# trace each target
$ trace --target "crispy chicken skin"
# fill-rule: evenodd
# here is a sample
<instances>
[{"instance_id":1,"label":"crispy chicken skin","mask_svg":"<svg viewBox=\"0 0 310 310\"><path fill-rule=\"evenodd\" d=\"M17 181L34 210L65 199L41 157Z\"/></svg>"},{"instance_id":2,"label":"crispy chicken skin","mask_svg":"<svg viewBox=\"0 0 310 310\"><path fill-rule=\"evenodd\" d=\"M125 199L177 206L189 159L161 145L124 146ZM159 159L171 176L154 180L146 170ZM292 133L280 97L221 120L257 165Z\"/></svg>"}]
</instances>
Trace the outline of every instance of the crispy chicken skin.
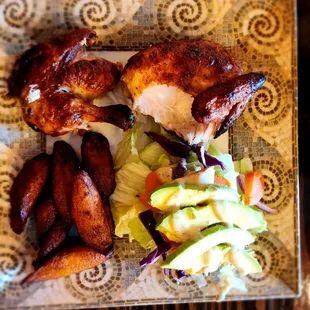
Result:
<instances>
[{"instance_id":1,"label":"crispy chicken skin","mask_svg":"<svg viewBox=\"0 0 310 310\"><path fill-rule=\"evenodd\" d=\"M140 113L151 116L166 129L174 132L183 139L190 144L195 144L204 141L206 142L214 136L215 132L214 124L199 123L192 117L191 107L195 96L206 89L218 83L225 82L231 80L243 73L240 64L233 58L231 54L220 45L213 42L201 40L181 40L159 44L148 48L131 57L123 70L121 79L124 89L133 100L133 109Z\"/></svg>"},{"instance_id":2,"label":"crispy chicken skin","mask_svg":"<svg viewBox=\"0 0 310 310\"><path fill-rule=\"evenodd\" d=\"M148 48L138 53L130 58L123 71L121 79L134 101L142 93L145 88L152 84L165 84L171 86L176 86L185 92L193 96L218 82L228 81L243 72L239 63L233 59L232 55L220 45L211 41L197 40L179 40L181 41L166 42Z\"/></svg>"},{"instance_id":3,"label":"crispy chicken skin","mask_svg":"<svg viewBox=\"0 0 310 310\"><path fill-rule=\"evenodd\" d=\"M132 128L134 117L129 108L121 105L105 107L99 107L92 105L92 100L105 94L114 88L120 77L120 73L116 65L102 58L95 58L86 52L86 45L91 47L96 37L95 32L89 29L81 29L65 35L34 46L25 52L16 62L8 82L9 95L20 97L24 119L32 128L53 136L61 135L76 129L88 122L109 122L125 130ZM117 116L114 115L117 109Z\"/></svg>"},{"instance_id":4,"label":"crispy chicken skin","mask_svg":"<svg viewBox=\"0 0 310 310\"><path fill-rule=\"evenodd\" d=\"M194 100L192 107L192 114L196 121L201 123L208 124L212 122L216 124L215 128L216 132L215 137L219 136L230 128L238 117L243 113L247 103L255 92L262 87L265 81L265 75L258 73L250 73L236 77L230 81L217 84L198 94L198 95Z\"/></svg>"},{"instance_id":5,"label":"crispy chicken skin","mask_svg":"<svg viewBox=\"0 0 310 310\"><path fill-rule=\"evenodd\" d=\"M225 48L213 42L201 40L182 40L154 45L133 56L128 62L123 70L121 80L125 90L133 100L133 109L143 114L150 115L159 123L168 130L173 131L190 144L205 142L225 132L243 112L252 94L260 88L266 79L263 75L252 73L242 76L241 66Z\"/></svg>"}]
</instances>

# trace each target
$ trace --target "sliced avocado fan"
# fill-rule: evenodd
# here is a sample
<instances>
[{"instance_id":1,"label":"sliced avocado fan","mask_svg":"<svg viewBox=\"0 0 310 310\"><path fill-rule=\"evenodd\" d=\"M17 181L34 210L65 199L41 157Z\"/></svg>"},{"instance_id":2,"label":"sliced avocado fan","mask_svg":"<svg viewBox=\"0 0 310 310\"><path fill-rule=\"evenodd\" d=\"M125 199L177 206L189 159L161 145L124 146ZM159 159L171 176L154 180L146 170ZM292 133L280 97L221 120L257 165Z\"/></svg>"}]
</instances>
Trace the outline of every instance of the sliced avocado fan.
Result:
<instances>
[{"instance_id":1,"label":"sliced avocado fan","mask_svg":"<svg viewBox=\"0 0 310 310\"><path fill-rule=\"evenodd\" d=\"M183 207L192 206L196 206L207 202L213 200L224 200L238 202L239 198L239 195L236 190L230 188L212 184L202 186L198 185L184 184L185 185L177 184L166 184L159 187L152 192L149 199L149 204L153 207L166 212L175 211Z\"/></svg>"},{"instance_id":2,"label":"sliced avocado fan","mask_svg":"<svg viewBox=\"0 0 310 310\"><path fill-rule=\"evenodd\" d=\"M267 229L267 223L262 212L256 208L243 205L235 202L223 200L209 202L208 206L194 207L187 207L172 213L163 218L157 226L157 230L166 235L168 239L178 243L181 243L189 239L194 241L200 233L200 230L210 225L223 222L236 226L244 230L251 230L252 232L259 233Z\"/></svg>"},{"instance_id":3,"label":"sliced avocado fan","mask_svg":"<svg viewBox=\"0 0 310 310\"><path fill-rule=\"evenodd\" d=\"M179 269L183 270L188 269L188 265L194 257L198 257L212 248L213 247L225 243L232 245L233 248L238 249L244 249L248 245L254 242L254 238L250 232L242 230L238 228L232 227L228 227L219 224L203 230L199 239L195 241L188 240L179 246L174 252L170 254L162 264L162 268Z\"/></svg>"}]
</instances>

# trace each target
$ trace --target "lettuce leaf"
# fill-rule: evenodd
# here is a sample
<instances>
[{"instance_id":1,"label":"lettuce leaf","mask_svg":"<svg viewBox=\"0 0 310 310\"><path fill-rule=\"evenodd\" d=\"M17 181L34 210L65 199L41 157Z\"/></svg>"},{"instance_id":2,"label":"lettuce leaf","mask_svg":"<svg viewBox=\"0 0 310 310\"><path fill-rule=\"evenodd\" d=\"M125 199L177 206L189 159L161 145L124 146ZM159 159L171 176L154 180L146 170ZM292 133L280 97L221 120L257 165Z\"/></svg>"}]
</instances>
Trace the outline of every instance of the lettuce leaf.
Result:
<instances>
[{"instance_id":1,"label":"lettuce leaf","mask_svg":"<svg viewBox=\"0 0 310 310\"><path fill-rule=\"evenodd\" d=\"M160 167L164 166L168 166L170 164L170 160L168 155L166 151L156 142L153 142L148 145L140 152L139 156L141 160L153 170L155 170Z\"/></svg>"},{"instance_id":2,"label":"lettuce leaf","mask_svg":"<svg viewBox=\"0 0 310 310\"><path fill-rule=\"evenodd\" d=\"M135 162L139 161L139 157L138 152L136 145L138 137L141 133L143 125L144 124L138 123L134 125L134 126L126 135L120 143L118 147L118 149L114 159L114 165L116 169L118 169L123 165L126 163Z\"/></svg>"},{"instance_id":3,"label":"lettuce leaf","mask_svg":"<svg viewBox=\"0 0 310 310\"><path fill-rule=\"evenodd\" d=\"M245 174L253 171L253 167L252 162L250 158L244 158L238 161L234 161L234 164L235 170L241 174Z\"/></svg>"},{"instance_id":4,"label":"lettuce leaf","mask_svg":"<svg viewBox=\"0 0 310 310\"><path fill-rule=\"evenodd\" d=\"M146 207L139 201L138 196L144 192L145 188L145 180L147 176L151 171L142 161L138 160L138 162L125 163L116 174L116 189L110 198L112 211L115 224L115 233L118 237L122 237L125 235L129 235L129 240L136 239L144 247L151 246L150 237L147 231L138 226L136 227L132 221L138 218L138 214L146 210Z\"/></svg>"},{"instance_id":5,"label":"lettuce leaf","mask_svg":"<svg viewBox=\"0 0 310 310\"><path fill-rule=\"evenodd\" d=\"M142 223L138 217L134 217L128 224L128 226L130 230L130 236L137 241L138 241L141 246L146 249L150 249L155 247L156 245L154 241Z\"/></svg>"}]
</instances>

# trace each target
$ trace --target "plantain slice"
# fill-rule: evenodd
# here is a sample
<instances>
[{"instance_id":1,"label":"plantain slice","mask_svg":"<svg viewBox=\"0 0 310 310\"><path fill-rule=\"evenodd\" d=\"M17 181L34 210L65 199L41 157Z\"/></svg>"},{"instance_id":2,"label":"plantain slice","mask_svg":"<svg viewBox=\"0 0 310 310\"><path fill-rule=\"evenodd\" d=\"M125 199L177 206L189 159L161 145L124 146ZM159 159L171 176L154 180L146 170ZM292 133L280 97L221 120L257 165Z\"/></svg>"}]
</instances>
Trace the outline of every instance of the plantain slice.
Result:
<instances>
[{"instance_id":1,"label":"plantain slice","mask_svg":"<svg viewBox=\"0 0 310 310\"><path fill-rule=\"evenodd\" d=\"M99 133L91 132L86 132L83 137L81 148L82 162L82 166L88 173L96 185L99 192L101 196L107 198L114 192L116 184L115 181L115 175L113 161L109 143L106 137Z\"/></svg>"},{"instance_id":2,"label":"plantain slice","mask_svg":"<svg viewBox=\"0 0 310 310\"><path fill-rule=\"evenodd\" d=\"M67 237L69 230L70 226L66 220L65 222L62 218L57 218L53 225L47 233L45 234L43 239L42 239L40 248L36 259L33 263L34 268L38 268L47 259L63 244Z\"/></svg>"},{"instance_id":3,"label":"plantain slice","mask_svg":"<svg viewBox=\"0 0 310 310\"><path fill-rule=\"evenodd\" d=\"M48 280L55 279L71 275L94 267L105 262L112 254L110 250L106 254L102 254L87 246L80 242L75 241L76 238L70 238L55 255L48 260L38 269L26 277L21 283L29 283Z\"/></svg>"},{"instance_id":4,"label":"plantain slice","mask_svg":"<svg viewBox=\"0 0 310 310\"><path fill-rule=\"evenodd\" d=\"M47 154L41 153L25 163L22 169L15 179L11 188L10 193L11 210L10 213L10 224L13 231L18 234L21 234L24 230L27 220L41 192L48 177L50 161Z\"/></svg>"},{"instance_id":5,"label":"plantain slice","mask_svg":"<svg viewBox=\"0 0 310 310\"><path fill-rule=\"evenodd\" d=\"M114 192L116 184L115 179L115 174L113 161L109 143L106 137L99 133L91 132L85 132L83 138L82 144L81 146L82 164L83 167L88 173L95 184L102 198L105 211L108 215L110 229L112 234L114 234L115 226L113 219L109 202L109 196Z\"/></svg>"},{"instance_id":6,"label":"plantain slice","mask_svg":"<svg viewBox=\"0 0 310 310\"><path fill-rule=\"evenodd\" d=\"M52 226L55 221L56 217L56 211L51 191L50 182L49 184L49 188L46 188L46 189L43 194L41 194L35 207L35 217L36 227L37 233L39 240L43 237Z\"/></svg>"},{"instance_id":7,"label":"plantain slice","mask_svg":"<svg viewBox=\"0 0 310 310\"><path fill-rule=\"evenodd\" d=\"M67 143L63 141L56 141L54 145L52 157L52 169L53 191L53 197L56 209L59 216L65 223L66 221L69 225L71 221L69 211L71 202L73 181L79 165L78 157L72 147Z\"/></svg>"},{"instance_id":8,"label":"plantain slice","mask_svg":"<svg viewBox=\"0 0 310 310\"><path fill-rule=\"evenodd\" d=\"M72 219L76 226L80 236L85 243L101 253L105 253L106 249L113 243L113 234L110 229L111 213L106 211L110 209L108 200L105 201L105 207L103 207L103 203L100 195L94 183L86 171L80 170L77 174L74 182L73 189L71 212Z\"/></svg>"}]
</instances>

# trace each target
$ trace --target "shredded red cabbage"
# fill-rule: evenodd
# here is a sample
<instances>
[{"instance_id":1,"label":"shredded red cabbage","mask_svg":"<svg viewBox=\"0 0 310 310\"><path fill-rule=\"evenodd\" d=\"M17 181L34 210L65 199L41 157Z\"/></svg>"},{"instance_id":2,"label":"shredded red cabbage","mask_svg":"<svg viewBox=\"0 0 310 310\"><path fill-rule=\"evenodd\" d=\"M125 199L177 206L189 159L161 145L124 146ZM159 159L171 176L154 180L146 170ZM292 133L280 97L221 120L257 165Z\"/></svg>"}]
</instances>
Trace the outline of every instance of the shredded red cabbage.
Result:
<instances>
[{"instance_id":1,"label":"shredded red cabbage","mask_svg":"<svg viewBox=\"0 0 310 310\"><path fill-rule=\"evenodd\" d=\"M151 132L145 132L150 138L158 143L172 156L180 158L187 159L190 154L190 151L194 151L197 155L199 160L204 167L213 166L219 165L224 172L226 170L224 164L219 160L213 156L212 156L205 150L203 146L201 146L194 144L191 146L185 143L178 141L173 140L165 136L158 134L154 132L150 131Z\"/></svg>"},{"instance_id":2,"label":"shredded red cabbage","mask_svg":"<svg viewBox=\"0 0 310 310\"><path fill-rule=\"evenodd\" d=\"M198 158L198 159L204 167L212 166L216 166L218 165L221 167L222 171L226 171L224 164L219 160L213 156L212 156L205 150L203 146L200 146L196 144L191 145L192 151L193 151L197 154Z\"/></svg>"},{"instance_id":3,"label":"shredded red cabbage","mask_svg":"<svg viewBox=\"0 0 310 310\"><path fill-rule=\"evenodd\" d=\"M191 148L189 145L182 142L173 140L165 136L158 134L154 132L150 131L151 132L145 132L150 138L160 144L163 149L171 155L175 157L182 158L188 158L189 154L190 154Z\"/></svg>"},{"instance_id":4,"label":"shredded red cabbage","mask_svg":"<svg viewBox=\"0 0 310 310\"><path fill-rule=\"evenodd\" d=\"M176 270L176 274L178 279L182 279L186 277L186 273L182 270Z\"/></svg>"},{"instance_id":5,"label":"shredded red cabbage","mask_svg":"<svg viewBox=\"0 0 310 310\"><path fill-rule=\"evenodd\" d=\"M187 171L186 163L186 159L182 158L184 159L181 159L177 167L175 169L174 167L173 174L173 179L175 179L180 178L184 176L186 171Z\"/></svg>"},{"instance_id":6,"label":"shredded red cabbage","mask_svg":"<svg viewBox=\"0 0 310 310\"><path fill-rule=\"evenodd\" d=\"M240 174L237 176L237 182L240 189L243 194L245 190L244 187L245 180L244 179L244 175Z\"/></svg>"},{"instance_id":7,"label":"shredded red cabbage","mask_svg":"<svg viewBox=\"0 0 310 310\"><path fill-rule=\"evenodd\" d=\"M159 246L156 249L150 253L144 258L140 261L140 266L143 267L153 263L156 259L162 255L166 254L170 249L171 247L169 243L168 242L164 242Z\"/></svg>"}]
</instances>

